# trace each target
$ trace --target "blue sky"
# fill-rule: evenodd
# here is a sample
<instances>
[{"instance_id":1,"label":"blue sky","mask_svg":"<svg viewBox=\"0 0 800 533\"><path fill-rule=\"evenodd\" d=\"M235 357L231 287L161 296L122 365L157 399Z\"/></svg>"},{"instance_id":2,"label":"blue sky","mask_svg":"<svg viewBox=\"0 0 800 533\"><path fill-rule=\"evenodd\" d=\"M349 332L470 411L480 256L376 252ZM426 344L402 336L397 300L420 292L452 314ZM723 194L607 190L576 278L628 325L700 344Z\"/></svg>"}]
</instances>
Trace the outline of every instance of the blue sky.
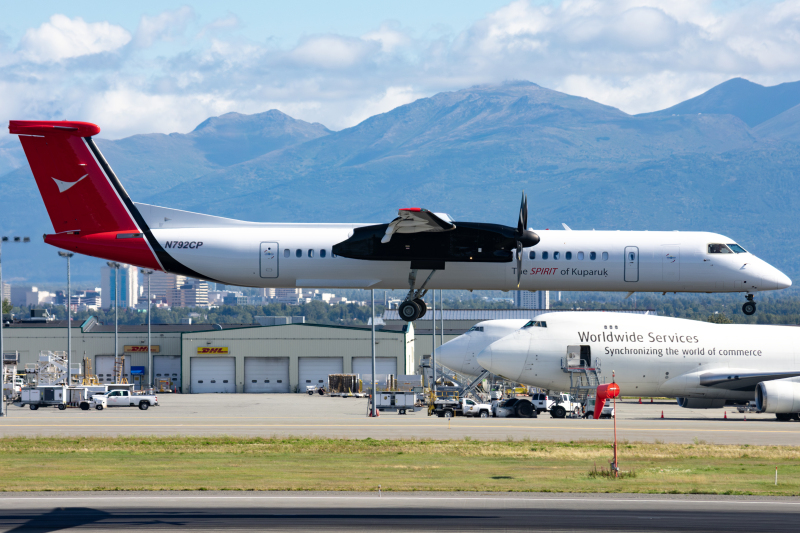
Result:
<instances>
[{"instance_id":1,"label":"blue sky","mask_svg":"<svg viewBox=\"0 0 800 533\"><path fill-rule=\"evenodd\" d=\"M738 75L766 85L800 80L800 1L575 0L554 2L528 0L354 1L344 3L303 0L288 2L157 2L145 0L137 2L0 2L0 120L36 118L86 120L100 124L106 137L117 138L137 133L189 131L207 117L228 112L254 113L276 108L296 118L320 123L337 130L355 125L369 116L438 92L522 78L547 87L599 101L631 113L662 109Z\"/></svg>"}]
</instances>

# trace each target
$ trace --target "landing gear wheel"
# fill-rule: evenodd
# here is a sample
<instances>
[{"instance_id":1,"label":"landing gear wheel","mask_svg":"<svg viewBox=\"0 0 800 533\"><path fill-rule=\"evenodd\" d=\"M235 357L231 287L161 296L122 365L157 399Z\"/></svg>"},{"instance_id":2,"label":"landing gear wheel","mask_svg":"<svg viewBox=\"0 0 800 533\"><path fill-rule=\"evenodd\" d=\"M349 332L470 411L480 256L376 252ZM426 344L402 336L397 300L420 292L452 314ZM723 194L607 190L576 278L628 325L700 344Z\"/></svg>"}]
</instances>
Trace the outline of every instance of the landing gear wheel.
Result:
<instances>
[{"instance_id":1,"label":"landing gear wheel","mask_svg":"<svg viewBox=\"0 0 800 533\"><path fill-rule=\"evenodd\" d=\"M418 306L420 310L420 312L417 318L418 319L419 319L423 318L426 314L427 308L427 304L421 298L417 298L413 300Z\"/></svg>"},{"instance_id":2,"label":"landing gear wheel","mask_svg":"<svg viewBox=\"0 0 800 533\"><path fill-rule=\"evenodd\" d=\"M777 420L782 421L789 421L793 418L791 413L776 413L776 416Z\"/></svg>"},{"instance_id":3,"label":"landing gear wheel","mask_svg":"<svg viewBox=\"0 0 800 533\"><path fill-rule=\"evenodd\" d=\"M416 320L420 316L421 310L418 304L414 301L405 301L398 307L398 312L402 320L408 322L412 322Z\"/></svg>"},{"instance_id":4,"label":"landing gear wheel","mask_svg":"<svg viewBox=\"0 0 800 533\"><path fill-rule=\"evenodd\" d=\"M566 414L566 409L562 406L558 405L550 409L551 417L554 418L565 418Z\"/></svg>"},{"instance_id":5,"label":"landing gear wheel","mask_svg":"<svg viewBox=\"0 0 800 533\"><path fill-rule=\"evenodd\" d=\"M751 301L747 301L749 302L744 303L742 307L742 310L744 314L749 316L755 314L756 310L756 306L755 302Z\"/></svg>"}]
</instances>

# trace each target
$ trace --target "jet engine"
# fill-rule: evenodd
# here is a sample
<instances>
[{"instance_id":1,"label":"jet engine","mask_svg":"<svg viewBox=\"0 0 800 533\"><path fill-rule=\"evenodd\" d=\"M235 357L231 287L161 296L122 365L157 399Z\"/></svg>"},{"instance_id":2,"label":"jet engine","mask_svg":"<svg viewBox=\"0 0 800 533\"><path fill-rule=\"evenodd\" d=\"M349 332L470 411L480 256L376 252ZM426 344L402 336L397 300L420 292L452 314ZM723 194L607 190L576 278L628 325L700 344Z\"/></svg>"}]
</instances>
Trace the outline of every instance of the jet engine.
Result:
<instances>
[{"instance_id":1,"label":"jet engine","mask_svg":"<svg viewBox=\"0 0 800 533\"><path fill-rule=\"evenodd\" d=\"M800 413L800 383L787 381L767 381L758 383L756 387L756 398L757 408L759 412L777 413Z\"/></svg>"},{"instance_id":2,"label":"jet engine","mask_svg":"<svg viewBox=\"0 0 800 533\"><path fill-rule=\"evenodd\" d=\"M680 407L694 409L701 409L720 408L724 407L726 403L725 399L690 398L682 398L677 398L677 403Z\"/></svg>"}]
</instances>

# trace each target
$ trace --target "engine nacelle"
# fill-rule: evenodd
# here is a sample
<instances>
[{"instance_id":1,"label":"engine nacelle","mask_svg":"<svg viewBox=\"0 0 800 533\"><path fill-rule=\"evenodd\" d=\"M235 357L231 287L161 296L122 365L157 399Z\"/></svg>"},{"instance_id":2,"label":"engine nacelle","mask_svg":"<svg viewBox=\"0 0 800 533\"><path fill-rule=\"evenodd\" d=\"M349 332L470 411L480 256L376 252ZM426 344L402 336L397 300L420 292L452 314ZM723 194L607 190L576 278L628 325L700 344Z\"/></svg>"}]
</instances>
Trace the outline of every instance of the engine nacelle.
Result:
<instances>
[{"instance_id":1,"label":"engine nacelle","mask_svg":"<svg viewBox=\"0 0 800 533\"><path fill-rule=\"evenodd\" d=\"M723 408L726 403L726 399L687 398L683 398L677 398L677 403L681 408L700 409Z\"/></svg>"},{"instance_id":2,"label":"engine nacelle","mask_svg":"<svg viewBox=\"0 0 800 533\"><path fill-rule=\"evenodd\" d=\"M759 383L756 388L756 398L757 408L759 412L777 413L800 413L800 383L785 381L768 381Z\"/></svg>"}]
</instances>

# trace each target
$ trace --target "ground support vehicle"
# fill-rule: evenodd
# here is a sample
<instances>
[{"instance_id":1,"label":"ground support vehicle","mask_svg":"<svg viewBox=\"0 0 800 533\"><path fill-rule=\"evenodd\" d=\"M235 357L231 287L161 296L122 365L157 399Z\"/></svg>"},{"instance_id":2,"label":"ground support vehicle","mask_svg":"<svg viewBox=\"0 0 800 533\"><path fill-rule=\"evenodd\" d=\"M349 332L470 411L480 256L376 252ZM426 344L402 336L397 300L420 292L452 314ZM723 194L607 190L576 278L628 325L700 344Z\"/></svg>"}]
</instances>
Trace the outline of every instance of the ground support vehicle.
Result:
<instances>
[{"instance_id":1,"label":"ground support vehicle","mask_svg":"<svg viewBox=\"0 0 800 533\"><path fill-rule=\"evenodd\" d=\"M537 411L531 401L525 398L510 398L500 402L497 406L494 415L499 417L537 418Z\"/></svg>"},{"instance_id":2,"label":"ground support vehicle","mask_svg":"<svg viewBox=\"0 0 800 533\"><path fill-rule=\"evenodd\" d=\"M36 410L40 407L56 407L60 410L65 410L67 406L66 399L67 401L66 385L46 385L48 386L29 387L23 388L20 392L20 400L13 403L21 407L28 405L31 410Z\"/></svg>"},{"instance_id":3,"label":"ground support vehicle","mask_svg":"<svg viewBox=\"0 0 800 533\"><path fill-rule=\"evenodd\" d=\"M380 411L397 411L399 415L404 415L408 412L415 412L416 396L413 392L378 391L376 401L376 408Z\"/></svg>"},{"instance_id":4,"label":"ground support vehicle","mask_svg":"<svg viewBox=\"0 0 800 533\"><path fill-rule=\"evenodd\" d=\"M151 406L158 406L158 400L156 395L134 395L128 390L113 390L105 394L94 394L91 400L91 404L96 410L101 410L107 407L126 407L137 406L142 410L146 410Z\"/></svg>"},{"instance_id":5,"label":"ground support vehicle","mask_svg":"<svg viewBox=\"0 0 800 533\"><path fill-rule=\"evenodd\" d=\"M742 405L737 406L737 411L740 413L754 412L758 412L757 402L754 400Z\"/></svg>"},{"instance_id":6,"label":"ground support vehicle","mask_svg":"<svg viewBox=\"0 0 800 533\"><path fill-rule=\"evenodd\" d=\"M549 411L552 418L565 418L569 414L578 417L582 414L582 407L580 403L574 400L574 398L568 394L564 393L558 393L554 398L553 403L550 407Z\"/></svg>"},{"instance_id":7,"label":"ground support vehicle","mask_svg":"<svg viewBox=\"0 0 800 533\"><path fill-rule=\"evenodd\" d=\"M432 413L440 417L450 418L456 416L461 416L487 418L491 415L491 404L479 403L467 398L441 398L434 401Z\"/></svg>"},{"instance_id":8,"label":"ground support vehicle","mask_svg":"<svg viewBox=\"0 0 800 533\"><path fill-rule=\"evenodd\" d=\"M594 414L596 401L596 397L587 397L585 406L583 414L583 418L593 418ZM606 401L599 418L613 418L615 415L615 410L611 401Z\"/></svg>"}]
</instances>

